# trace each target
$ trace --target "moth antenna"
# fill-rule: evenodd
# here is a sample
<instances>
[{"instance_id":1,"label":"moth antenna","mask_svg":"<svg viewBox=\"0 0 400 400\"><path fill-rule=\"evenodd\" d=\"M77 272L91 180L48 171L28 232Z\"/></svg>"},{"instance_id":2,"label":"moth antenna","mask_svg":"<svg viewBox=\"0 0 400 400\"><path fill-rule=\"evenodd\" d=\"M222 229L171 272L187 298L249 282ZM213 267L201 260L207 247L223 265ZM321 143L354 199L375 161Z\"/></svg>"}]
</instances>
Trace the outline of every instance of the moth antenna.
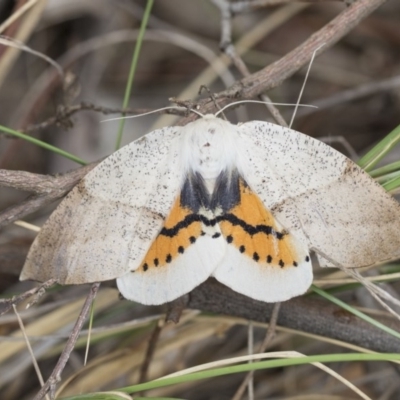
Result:
<instances>
[{"instance_id":1,"label":"moth antenna","mask_svg":"<svg viewBox=\"0 0 400 400\"><path fill-rule=\"evenodd\" d=\"M308 79L309 73L315 57L318 50L322 48L326 44L323 44L316 49L315 49L312 55L306 74L302 87L300 91L296 105L290 122L289 127L290 129L292 126L293 122L296 115L299 104L305 88L306 83Z\"/></svg>"},{"instance_id":2,"label":"moth antenna","mask_svg":"<svg viewBox=\"0 0 400 400\"><path fill-rule=\"evenodd\" d=\"M318 108L317 106L305 104L284 103L279 103L267 102L259 100L242 100L234 102L233 102L225 106L216 113L215 116L216 117L228 108L232 106L241 104L246 103L266 104L270 104L280 106L298 106L305 107Z\"/></svg>"},{"instance_id":3,"label":"moth antenna","mask_svg":"<svg viewBox=\"0 0 400 400\"><path fill-rule=\"evenodd\" d=\"M201 117L202 118L204 118L204 114L200 113L200 112L194 109L192 109L190 108L189 110L194 113Z\"/></svg>"},{"instance_id":4,"label":"moth antenna","mask_svg":"<svg viewBox=\"0 0 400 400\"><path fill-rule=\"evenodd\" d=\"M124 119L128 119L135 118L155 113L166 110L179 110L184 111L188 110L188 109L183 107L175 106L170 106L166 107L163 107L158 109L143 113L135 115L129 116L119 117L101 120L100 122L106 122L119 120ZM189 110L190 111L196 114L201 117L205 116L199 112L198 111L193 109L189 109Z\"/></svg>"}]
</instances>

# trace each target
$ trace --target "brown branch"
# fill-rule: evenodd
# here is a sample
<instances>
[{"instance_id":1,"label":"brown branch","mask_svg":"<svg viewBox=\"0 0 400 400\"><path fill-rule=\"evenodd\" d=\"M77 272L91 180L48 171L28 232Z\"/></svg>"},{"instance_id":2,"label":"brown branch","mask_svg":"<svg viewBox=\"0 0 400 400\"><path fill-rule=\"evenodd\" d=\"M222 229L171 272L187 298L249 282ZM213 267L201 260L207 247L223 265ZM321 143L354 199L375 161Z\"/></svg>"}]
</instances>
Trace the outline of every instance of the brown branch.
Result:
<instances>
[{"instance_id":1,"label":"brown branch","mask_svg":"<svg viewBox=\"0 0 400 400\"><path fill-rule=\"evenodd\" d=\"M44 385L34 398L34 400L41 400L49 391L53 392L56 384L60 381L62 372L66 364L78 338L82 329L84 323L88 314L92 303L99 289L100 283L94 283L91 288L69 338L65 346L63 351L60 356L59 360L56 365L50 376Z\"/></svg>"},{"instance_id":2,"label":"brown branch","mask_svg":"<svg viewBox=\"0 0 400 400\"><path fill-rule=\"evenodd\" d=\"M340 308L315 297L298 297L282 304L278 320L279 325L337 339L382 352L400 352L400 341L351 315L342 312ZM358 0L355 4L345 10L323 28L311 36L308 40L278 61L239 82L216 96L222 103L238 96L246 99L255 97L280 84L310 60L315 49L325 44L321 51L326 50L351 30L364 18L386 1L384 0ZM193 291L190 296L189 307L197 309L231 315L262 322L268 322L271 317L274 305L255 301L232 291L211 280ZM86 172L82 167L76 180L71 179L53 186L46 179L22 174L18 177L1 173L3 184L35 192L35 196L22 204L4 211L0 216L0 226L26 215L57 198L61 197L82 178ZM56 382L69 356L73 343L61 358L56 368L41 392L43 396ZM380 318L386 325L399 329L398 325L390 319ZM208 99L201 102L203 106L202 112L213 109ZM38 189L32 189L38 183ZM41 398L39 393L35 399ZM52 177L53 181L60 178ZM31 183L36 179L35 184Z\"/></svg>"},{"instance_id":3,"label":"brown branch","mask_svg":"<svg viewBox=\"0 0 400 400\"><path fill-rule=\"evenodd\" d=\"M62 197L70 191L89 171L95 167L98 163L94 163L59 176L51 176L36 174L20 171L0 170L0 186L5 186L35 193L35 194L17 205L9 207L0 213L0 228L5 226L14 221L24 217L34 212L40 208Z\"/></svg>"},{"instance_id":4,"label":"brown branch","mask_svg":"<svg viewBox=\"0 0 400 400\"><path fill-rule=\"evenodd\" d=\"M165 317L165 322L168 323L172 322L176 324L178 323L183 312L186 307L187 309L189 298L189 296L190 295L186 294L168 303L167 304L166 316Z\"/></svg>"},{"instance_id":5,"label":"brown branch","mask_svg":"<svg viewBox=\"0 0 400 400\"><path fill-rule=\"evenodd\" d=\"M218 99L221 106L228 104L233 99L251 99L269 90L278 86L286 79L291 76L310 61L316 49L321 48L316 52L319 54L331 47L362 21L366 17L388 0L359 0L343 11L329 23L315 33L307 40L289 53L277 61L261 70L243 79L222 92L215 94L216 99ZM207 99L199 102L201 112L205 114L212 111L213 105ZM180 125L184 125L196 118L195 116L191 116L180 121Z\"/></svg>"},{"instance_id":6,"label":"brown branch","mask_svg":"<svg viewBox=\"0 0 400 400\"><path fill-rule=\"evenodd\" d=\"M13 305L16 305L29 298L29 297L36 296L33 302L30 303L30 305L36 302L37 298L43 295L46 289L52 286L56 283L56 279L51 279L34 288L19 295L6 299L0 299L0 315L7 313L11 309Z\"/></svg>"},{"instance_id":7,"label":"brown branch","mask_svg":"<svg viewBox=\"0 0 400 400\"><path fill-rule=\"evenodd\" d=\"M118 114L122 116L139 115L151 112L157 112L157 110L145 108L130 109L116 108L105 107L85 102L83 102L78 104L66 107L62 107L57 113L58 114L38 124L31 125L27 129L20 131L27 133L44 129L56 125L71 125L69 118L75 113L83 111L91 111L98 112L105 115L114 114ZM158 114L165 114L184 115L184 112L172 109L170 110L160 110Z\"/></svg>"},{"instance_id":8,"label":"brown branch","mask_svg":"<svg viewBox=\"0 0 400 400\"><path fill-rule=\"evenodd\" d=\"M315 50L322 46L318 53L325 51L343 37L356 26L365 18L383 4L387 0L359 0L346 9L330 22L314 34L304 43L271 65L246 78L241 82L243 86L241 92L246 98L250 98L279 85L286 79L295 73L300 68L309 62Z\"/></svg>"},{"instance_id":9,"label":"brown branch","mask_svg":"<svg viewBox=\"0 0 400 400\"><path fill-rule=\"evenodd\" d=\"M270 343L274 336L276 331L277 322L280 308L282 303L275 303L272 311L271 316L267 330L266 335L257 353L261 353L265 352ZM242 397L247 386L254 375L254 371L250 371L245 377L231 400L240 400Z\"/></svg>"},{"instance_id":10,"label":"brown branch","mask_svg":"<svg viewBox=\"0 0 400 400\"><path fill-rule=\"evenodd\" d=\"M215 95L221 106L228 104L231 99L250 99L260 95L269 90L280 85L285 80L309 62L315 50L322 45L325 45L317 52L320 53L332 46L378 7L387 0L359 0L346 9L328 24L314 34L306 41L291 52L274 63L236 83L230 88ZM126 113L141 110L121 110L97 106L86 103L66 108L59 114L41 123L30 126L26 131L33 131L56 124L65 122L67 118L74 113L85 109L107 113L119 112ZM203 113L212 112L213 104L206 99L199 102ZM229 47L227 51L243 73L243 65ZM182 126L195 119L194 114L180 122ZM231 7L243 7L244 2L231 3ZM223 42L226 37L226 28L222 40ZM272 111L275 119L280 117ZM248 4L253 6L258 2L252 2ZM315 2L326 0L311 0ZM231 9L233 13L238 11Z\"/></svg>"},{"instance_id":11,"label":"brown branch","mask_svg":"<svg viewBox=\"0 0 400 400\"><path fill-rule=\"evenodd\" d=\"M400 341L387 333L373 326L327 301L315 296L301 296L282 303L277 321L279 326L285 327L326 337L339 340L380 352L400 352ZM191 292L188 307L204 311L228 315L265 323L269 322L274 308L273 304L256 301L233 291L213 279L209 279L206 283L202 284ZM373 317L394 330L400 331L400 324L393 319L386 317Z\"/></svg>"},{"instance_id":12,"label":"brown branch","mask_svg":"<svg viewBox=\"0 0 400 400\"><path fill-rule=\"evenodd\" d=\"M232 13L242 13L246 11L250 11L255 10L260 8L271 7L284 4L293 3L294 1L311 3L334 2L342 2L346 4L351 4L352 0L246 0L244 1L240 1L234 2L229 4L229 8Z\"/></svg>"},{"instance_id":13,"label":"brown branch","mask_svg":"<svg viewBox=\"0 0 400 400\"><path fill-rule=\"evenodd\" d=\"M157 343L158 343L160 335L165 323L164 319L160 319L155 326L151 335L149 339L145 357L140 369L140 373L138 383L142 383L147 381L149 367L154 355Z\"/></svg>"},{"instance_id":14,"label":"brown branch","mask_svg":"<svg viewBox=\"0 0 400 400\"><path fill-rule=\"evenodd\" d=\"M95 105L95 104L84 102L69 106L63 106L59 108L56 115L49 118L39 123L28 126L26 129L20 129L19 132L26 133L30 133L48 128L54 126L62 126L68 129L72 124L70 119L72 115L82 111L89 111L98 112L105 115L114 114L118 114L122 117L124 116L144 114L150 112L158 112L156 110L145 108L129 109L117 108L113 108ZM158 113L180 115L185 115L185 113L179 110L160 110ZM10 139L17 139L16 137L5 133L0 133Z\"/></svg>"},{"instance_id":15,"label":"brown branch","mask_svg":"<svg viewBox=\"0 0 400 400\"><path fill-rule=\"evenodd\" d=\"M219 8L221 16L221 34L220 47L232 61L232 62L243 77L249 77L251 74L243 60L232 43L232 12L230 8L232 4L227 0L212 0L213 3ZM264 94L259 96L262 101L264 101L267 108L277 123L286 127L288 126L285 120L282 116L279 111L272 103L271 99Z\"/></svg>"}]
</instances>

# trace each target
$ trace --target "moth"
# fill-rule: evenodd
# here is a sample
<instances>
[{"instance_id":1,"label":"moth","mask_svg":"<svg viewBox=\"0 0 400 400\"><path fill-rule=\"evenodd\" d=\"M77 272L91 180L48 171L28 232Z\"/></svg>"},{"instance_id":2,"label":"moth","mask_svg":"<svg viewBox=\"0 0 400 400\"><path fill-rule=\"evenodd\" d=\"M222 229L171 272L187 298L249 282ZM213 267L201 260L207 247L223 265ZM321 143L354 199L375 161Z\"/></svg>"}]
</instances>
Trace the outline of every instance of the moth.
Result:
<instances>
[{"instance_id":1,"label":"moth","mask_svg":"<svg viewBox=\"0 0 400 400\"><path fill-rule=\"evenodd\" d=\"M21 279L46 280L54 277L61 284L79 284L116 279L119 290L125 298L145 304L160 304L171 301L187 293L211 276L235 291L264 302L280 302L305 293L313 281L310 248L317 252L321 266L332 266L332 261L348 268L360 267L400 257L400 206L390 195L353 162L327 145L301 133L266 122L255 121L234 125L210 114L183 127L169 127L154 131L115 152L85 176L66 197L50 217L34 241L21 274Z\"/></svg>"}]
</instances>

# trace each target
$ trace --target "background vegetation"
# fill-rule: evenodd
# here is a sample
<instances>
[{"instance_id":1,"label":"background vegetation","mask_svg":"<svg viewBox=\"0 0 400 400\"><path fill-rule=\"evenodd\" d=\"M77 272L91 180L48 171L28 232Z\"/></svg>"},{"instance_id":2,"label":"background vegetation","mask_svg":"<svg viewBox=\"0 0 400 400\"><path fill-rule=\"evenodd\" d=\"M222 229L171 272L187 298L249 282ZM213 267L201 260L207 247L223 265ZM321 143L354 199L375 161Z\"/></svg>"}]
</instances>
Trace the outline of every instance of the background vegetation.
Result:
<instances>
[{"instance_id":1,"label":"background vegetation","mask_svg":"<svg viewBox=\"0 0 400 400\"><path fill-rule=\"evenodd\" d=\"M397 365L388 361L400 356L380 353L400 353L399 322L373 300L368 291L340 271L315 269L315 285L328 290L352 309L346 310L315 293L285 302L281 307L260 303L234 293L211 279L192 292L178 324L164 323L166 307L147 307L120 299L114 283L100 285L93 308L93 326L73 331L81 334L71 353L63 351L89 293L96 292L97 286L50 287L46 292L36 290L38 284L17 281L34 233L12 222L23 219L40 227L57 203L98 160L115 150L121 122L100 122L110 114L119 116L126 98L129 112L140 113L169 105L169 98L177 98L205 113L216 109L207 92L198 97L199 86L206 85L221 105L266 94L276 103L296 103L312 54L319 48L301 102L319 107L299 109L292 128L329 143L356 161L399 124L400 46L400 3L395 0L311 0L304 2L285 0L243 1L202 0L175 0L151 2L128 0L2 0L0 4L0 121L0 284L2 315L0 319L0 399L39 399L40 384L23 336L27 334L44 380L55 385L57 374L62 378L49 395L63 397L122 388L211 362L247 355L249 331L254 335L253 352L258 353L261 345L277 359L269 364L240 362L235 368L176 378L169 386L142 391L162 384L134 387L122 392L140 391L142 397L199 399L365 399L394 400L400 398L400 383ZM126 120L122 138L123 145L159 126L186 124L194 116L152 115ZM251 104L228 112L231 121L266 120L283 124L290 122L292 108L268 109L262 105ZM366 272L367 277L386 281L381 286L396 297L399 264L391 263ZM133 74L132 59L146 8L150 13L134 77L131 94L127 97L128 77ZM373 173L396 194L400 165L393 163L391 169ZM390 139L384 164L398 161L400 152L394 146L400 137L396 130ZM249 369L258 369L254 376L254 392L237 393ZM386 331L352 314L357 308L385 326ZM16 130L55 147L50 149L14 136ZM130 398L121 393L96 395L90 398ZM327 361L332 371L323 370L309 361ZM90 330L90 347L86 365L84 352ZM168 318L179 315L179 305L175 304ZM57 154L57 148L74 155L77 159ZM295 360L301 354L321 358ZM57 364L61 353L66 365ZM361 392L347 386L351 381ZM79 160L89 164L81 169Z\"/></svg>"}]
</instances>

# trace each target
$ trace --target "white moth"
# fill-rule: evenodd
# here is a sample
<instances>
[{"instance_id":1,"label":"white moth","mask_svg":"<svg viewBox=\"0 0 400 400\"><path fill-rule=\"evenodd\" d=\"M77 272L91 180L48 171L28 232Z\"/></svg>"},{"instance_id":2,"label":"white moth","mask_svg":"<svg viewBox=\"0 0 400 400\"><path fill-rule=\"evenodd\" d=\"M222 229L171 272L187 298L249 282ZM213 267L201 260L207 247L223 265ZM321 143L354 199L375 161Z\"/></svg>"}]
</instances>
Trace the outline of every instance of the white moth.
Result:
<instances>
[{"instance_id":1,"label":"white moth","mask_svg":"<svg viewBox=\"0 0 400 400\"><path fill-rule=\"evenodd\" d=\"M209 114L183 127L170 127L154 131L117 151L92 170L69 194L46 222L30 250L20 278L42 281L54 278L61 284L79 284L115 279L123 297L145 304L163 304L187 293L211 276L238 292L257 300L268 302L284 301L304 293L312 283L312 269L308 249L317 250L322 266L330 266L330 260L349 268L365 266L400 257L400 208L398 203L353 162L327 145L293 130L265 122L256 121L234 125Z\"/></svg>"}]
</instances>

